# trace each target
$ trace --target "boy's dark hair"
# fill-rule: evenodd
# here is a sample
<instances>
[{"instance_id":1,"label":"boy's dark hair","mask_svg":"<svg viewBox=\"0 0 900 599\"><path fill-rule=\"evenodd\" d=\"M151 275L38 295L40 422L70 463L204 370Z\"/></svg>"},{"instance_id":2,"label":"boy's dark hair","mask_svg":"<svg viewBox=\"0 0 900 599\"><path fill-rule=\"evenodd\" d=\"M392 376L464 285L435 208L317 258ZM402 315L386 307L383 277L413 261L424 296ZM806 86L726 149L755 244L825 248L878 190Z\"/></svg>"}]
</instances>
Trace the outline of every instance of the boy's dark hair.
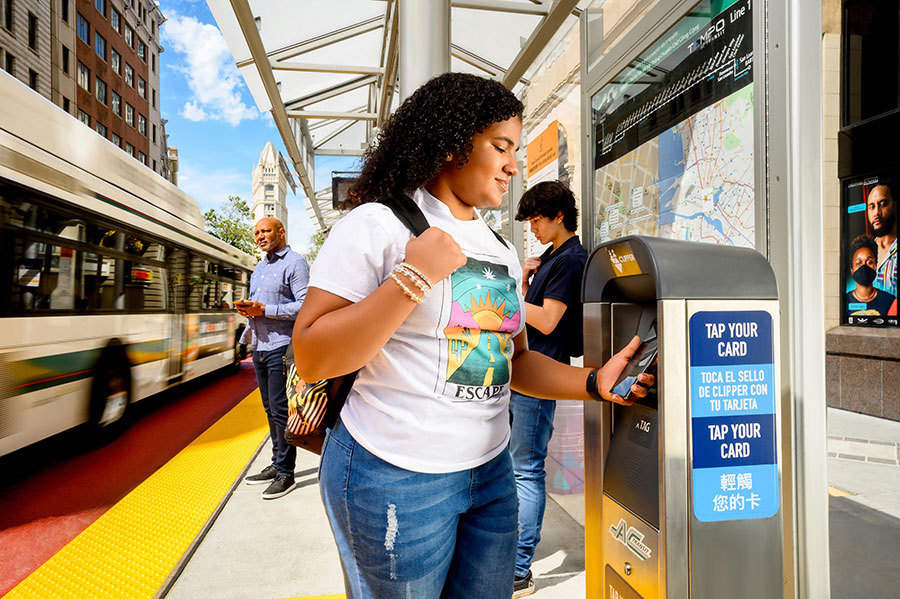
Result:
<instances>
[{"instance_id":1,"label":"boy's dark hair","mask_svg":"<svg viewBox=\"0 0 900 599\"><path fill-rule=\"evenodd\" d=\"M576 206L574 194L568 187L557 181L544 181L530 188L524 193L519 203L515 220L524 221L537 216L543 216L549 219L555 219L561 211L563 215L563 224L567 230L573 232L577 230L578 210Z\"/></svg>"},{"instance_id":2,"label":"boy's dark hair","mask_svg":"<svg viewBox=\"0 0 900 599\"><path fill-rule=\"evenodd\" d=\"M850 248L850 260L852 265L853 257L858 250L862 248L866 248L870 250L877 259L878 253L878 246L872 237L865 234L863 234L856 237L851 241Z\"/></svg>"},{"instance_id":3,"label":"boy's dark hair","mask_svg":"<svg viewBox=\"0 0 900 599\"><path fill-rule=\"evenodd\" d=\"M471 142L475 134L481 133L493 124L515 117L521 118L523 109L521 101L498 81L464 73L446 73L430 79L407 98L386 122L377 137L377 142L366 150L360 176L349 192L349 205L387 199L423 186L437 176L446 163L447 156L455 156L458 169L464 165L473 149Z\"/></svg>"}]
</instances>

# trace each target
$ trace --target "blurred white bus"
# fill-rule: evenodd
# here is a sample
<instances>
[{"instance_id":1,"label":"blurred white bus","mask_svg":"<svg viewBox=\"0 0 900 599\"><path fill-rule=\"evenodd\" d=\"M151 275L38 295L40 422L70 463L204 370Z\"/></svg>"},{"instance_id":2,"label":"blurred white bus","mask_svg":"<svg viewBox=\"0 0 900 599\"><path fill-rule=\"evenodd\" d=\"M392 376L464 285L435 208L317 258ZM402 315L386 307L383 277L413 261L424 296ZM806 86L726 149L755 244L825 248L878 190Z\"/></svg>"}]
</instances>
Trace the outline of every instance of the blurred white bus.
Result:
<instances>
[{"instance_id":1,"label":"blurred white bus","mask_svg":"<svg viewBox=\"0 0 900 599\"><path fill-rule=\"evenodd\" d=\"M232 310L233 300L246 298L249 276L256 259L205 233L202 214L195 201L113 144L6 73L0 71L0 456L86 422L98 436L118 430L130 404L193 377L237 365L243 319Z\"/></svg>"}]
</instances>

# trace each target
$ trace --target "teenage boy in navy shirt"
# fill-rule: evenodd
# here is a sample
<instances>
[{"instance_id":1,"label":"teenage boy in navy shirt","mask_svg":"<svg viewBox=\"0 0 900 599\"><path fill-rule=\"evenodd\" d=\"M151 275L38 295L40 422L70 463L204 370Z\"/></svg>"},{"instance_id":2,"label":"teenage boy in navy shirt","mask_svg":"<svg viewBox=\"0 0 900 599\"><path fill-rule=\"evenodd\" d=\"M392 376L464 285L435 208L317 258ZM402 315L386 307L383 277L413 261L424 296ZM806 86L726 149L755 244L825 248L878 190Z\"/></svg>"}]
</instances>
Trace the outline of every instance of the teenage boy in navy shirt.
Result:
<instances>
[{"instance_id":1,"label":"teenage boy in navy shirt","mask_svg":"<svg viewBox=\"0 0 900 599\"><path fill-rule=\"evenodd\" d=\"M538 258L529 256L523 264L522 291L524 296L528 347L564 363L583 354L582 326L581 281L587 258L587 254L576 234L578 214L573 193L562 183L550 181L537 184L523 195L516 216L517 221L529 221L532 232L539 242L553 244ZM511 418L510 448L517 485L519 505L519 534L514 592L513 597L522 597L534 593L534 584L530 566L539 540L546 500L544 464L552 431L556 402L523 395L512 391L510 404Z\"/></svg>"}]
</instances>

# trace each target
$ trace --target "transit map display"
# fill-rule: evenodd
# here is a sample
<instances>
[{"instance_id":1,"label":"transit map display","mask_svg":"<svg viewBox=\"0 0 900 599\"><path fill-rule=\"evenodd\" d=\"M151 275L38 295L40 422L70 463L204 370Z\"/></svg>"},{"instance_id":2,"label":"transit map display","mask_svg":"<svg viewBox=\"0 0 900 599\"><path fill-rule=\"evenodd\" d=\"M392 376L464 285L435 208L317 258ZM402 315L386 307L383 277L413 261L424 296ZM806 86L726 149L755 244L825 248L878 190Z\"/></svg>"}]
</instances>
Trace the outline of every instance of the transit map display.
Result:
<instances>
[{"instance_id":1,"label":"transit map display","mask_svg":"<svg viewBox=\"0 0 900 599\"><path fill-rule=\"evenodd\" d=\"M592 97L594 180L592 214L594 244L631 234L638 234L749 247L754 247L754 116L751 0L705 0L679 21L665 35Z\"/></svg>"}]
</instances>

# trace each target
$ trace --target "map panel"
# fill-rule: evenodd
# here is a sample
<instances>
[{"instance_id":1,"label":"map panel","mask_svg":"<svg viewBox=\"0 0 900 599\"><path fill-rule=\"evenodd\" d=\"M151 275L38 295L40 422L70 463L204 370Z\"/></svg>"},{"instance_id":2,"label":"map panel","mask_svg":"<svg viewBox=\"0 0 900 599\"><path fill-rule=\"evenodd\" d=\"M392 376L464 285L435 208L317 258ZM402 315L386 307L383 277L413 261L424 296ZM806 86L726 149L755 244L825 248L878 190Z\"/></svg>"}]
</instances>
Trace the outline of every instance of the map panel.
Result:
<instances>
[{"instance_id":1,"label":"map panel","mask_svg":"<svg viewBox=\"0 0 900 599\"><path fill-rule=\"evenodd\" d=\"M664 74L655 79L625 73L594 96L595 164L593 223L595 243L635 234L750 247L754 246L754 104L752 78L752 21L749 2L725 2L720 13L701 21L692 12L665 37L669 46L651 47L645 55L656 59L652 64L644 55L629 68L633 71L640 67L650 76L656 71Z\"/></svg>"}]
</instances>

